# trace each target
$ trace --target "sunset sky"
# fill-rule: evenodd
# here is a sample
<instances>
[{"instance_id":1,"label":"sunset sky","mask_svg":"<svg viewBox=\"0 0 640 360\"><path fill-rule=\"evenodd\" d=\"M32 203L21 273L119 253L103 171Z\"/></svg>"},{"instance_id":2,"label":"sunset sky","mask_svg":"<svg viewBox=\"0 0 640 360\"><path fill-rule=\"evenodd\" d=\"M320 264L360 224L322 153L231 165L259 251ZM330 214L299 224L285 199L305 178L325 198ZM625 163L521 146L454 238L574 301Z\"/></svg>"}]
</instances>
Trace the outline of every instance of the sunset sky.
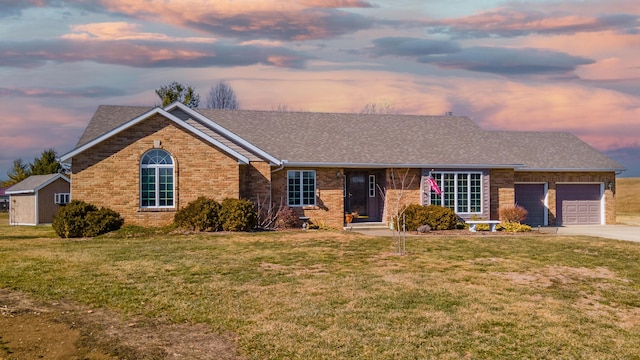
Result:
<instances>
[{"instance_id":1,"label":"sunset sky","mask_svg":"<svg viewBox=\"0 0 640 360\"><path fill-rule=\"evenodd\" d=\"M621 176L640 176L640 7L637 0L509 1L487 0L184 0L0 0L0 106L4 112L0 121L0 179L4 179L15 158L29 163L45 149L54 148L60 156L72 149L99 104L155 106L160 102L153 90L174 81L193 86L200 94L202 106L210 88L219 80L226 80L237 93L242 108L270 110L282 104L293 110L325 112L358 112L367 102L388 102L403 114L444 114L467 115L486 130L569 131L630 169Z\"/></svg>"}]
</instances>

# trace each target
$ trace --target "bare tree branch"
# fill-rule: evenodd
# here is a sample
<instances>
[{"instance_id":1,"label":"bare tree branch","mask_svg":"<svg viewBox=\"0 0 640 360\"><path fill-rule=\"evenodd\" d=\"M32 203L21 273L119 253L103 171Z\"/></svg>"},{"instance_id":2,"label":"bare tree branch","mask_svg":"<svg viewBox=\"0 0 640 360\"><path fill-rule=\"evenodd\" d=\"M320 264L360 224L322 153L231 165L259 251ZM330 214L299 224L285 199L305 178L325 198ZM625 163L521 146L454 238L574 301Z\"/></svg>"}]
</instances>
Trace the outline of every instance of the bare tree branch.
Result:
<instances>
[{"instance_id":1,"label":"bare tree branch","mask_svg":"<svg viewBox=\"0 0 640 360\"><path fill-rule=\"evenodd\" d=\"M223 109L236 110L240 108L240 104L238 100L235 91L226 81L222 80L212 86L207 97L206 107L210 109Z\"/></svg>"}]
</instances>

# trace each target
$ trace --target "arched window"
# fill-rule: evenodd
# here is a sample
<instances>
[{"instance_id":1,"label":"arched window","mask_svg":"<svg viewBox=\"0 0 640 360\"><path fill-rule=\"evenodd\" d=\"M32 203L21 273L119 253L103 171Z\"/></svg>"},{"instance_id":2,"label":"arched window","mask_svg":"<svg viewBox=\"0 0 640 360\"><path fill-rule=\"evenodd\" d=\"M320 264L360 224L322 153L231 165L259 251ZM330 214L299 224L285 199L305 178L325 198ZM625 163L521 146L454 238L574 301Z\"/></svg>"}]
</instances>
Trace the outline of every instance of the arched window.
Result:
<instances>
[{"instance_id":1,"label":"arched window","mask_svg":"<svg viewBox=\"0 0 640 360\"><path fill-rule=\"evenodd\" d=\"M141 160L140 169L140 203L141 207L154 208L169 208L174 207L174 163L170 154L163 150L157 149L153 149L144 154Z\"/></svg>"}]
</instances>

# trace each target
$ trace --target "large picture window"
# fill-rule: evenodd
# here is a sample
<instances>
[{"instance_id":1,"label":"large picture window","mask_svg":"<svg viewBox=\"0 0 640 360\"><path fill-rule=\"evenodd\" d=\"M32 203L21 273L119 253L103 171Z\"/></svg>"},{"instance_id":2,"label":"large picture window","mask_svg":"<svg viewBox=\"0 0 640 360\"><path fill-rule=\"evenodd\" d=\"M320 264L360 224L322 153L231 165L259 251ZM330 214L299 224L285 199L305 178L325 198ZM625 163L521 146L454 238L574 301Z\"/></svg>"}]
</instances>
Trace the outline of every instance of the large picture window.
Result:
<instances>
[{"instance_id":1,"label":"large picture window","mask_svg":"<svg viewBox=\"0 0 640 360\"><path fill-rule=\"evenodd\" d=\"M288 205L291 206L315 206L316 200L316 174L314 170L296 171L290 170L287 174L288 179L287 183Z\"/></svg>"},{"instance_id":2,"label":"large picture window","mask_svg":"<svg viewBox=\"0 0 640 360\"><path fill-rule=\"evenodd\" d=\"M430 195L430 203L434 205L440 205L452 209L458 213L482 213L482 173L452 172L434 172L431 174L442 191L441 196L432 191Z\"/></svg>"},{"instance_id":3,"label":"large picture window","mask_svg":"<svg viewBox=\"0 0 640 360\"><path fill-rule=\"evenodd\" d=\"M155 149L144 154L141 160L140 171L140 182L141 186L140 193L140 203L141 207L150 208L169 208L174 207L174 165L173 160L169 153L163 150Z\"/></svg>"}]
</instances>

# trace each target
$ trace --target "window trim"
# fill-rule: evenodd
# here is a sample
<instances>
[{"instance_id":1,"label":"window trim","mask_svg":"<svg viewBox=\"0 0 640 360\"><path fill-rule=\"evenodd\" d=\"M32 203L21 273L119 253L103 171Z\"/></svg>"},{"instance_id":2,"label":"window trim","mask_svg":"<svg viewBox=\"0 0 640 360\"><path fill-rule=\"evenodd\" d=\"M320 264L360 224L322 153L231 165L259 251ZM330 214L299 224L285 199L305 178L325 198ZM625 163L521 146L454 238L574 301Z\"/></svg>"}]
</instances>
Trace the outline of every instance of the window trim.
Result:
<instances>
[{"instance_id":1,"label":"window trim","mask_svg":"<svg viewBox=\"0 0 640 360\"><path fill-rule=\"evenodd\" d=\"M70 201L70 193L54 193L54 204L64 205L69 203Z\"/></svg>"},{"instance_id":2,"label":"window trim","mask_svg":"<svg viewBox=\"0 0 640 360\"><path fill-rule=\"evenodd\" d=\"M442 191L442 195L439 195L440 201L440 206L451 208L453 210L458 214L481 215L484 213L484 177L482 171L433 171L428 176L432 176ZM445 206L445 196L446 192L443 183L444 174L454 175L453 179L448 179L454 182L454 190L452 195L453 207ZM466 211L458 211L459 205L458 201L459 199L459 179L460 175L466 175ZM472 196L474 193L472 192L473 182L472 175L477 175L480 181L479 188L479 211L472 211ZM433 198L439 196L432 192L429 197L429 203L433 205ZM435 173L440 175L440 179L436 179Z\"/></svg>"},{"instance_id":3,"label":"window trim","mask_svg":"<svg viewBox=\"0 0 640 360\"><path fill-rule=\"evenodd\" d=\"M175 168L175 161L172 155L164 149L155 148L149 150L142 155L140 159L139 176L139 205L141 209L174 209L176 205L176 193L175 189L176 185ZM143 205L143 169L154 169L155 191L154 203L157 205ZM171 200L172 205L167 205L161 206L160 203L160 176L161 178L160 169L171 169L171 191L172 195ZM160 151L165 153L171 161L171 164L143 164L143 160L148 153L153 151Z\"/></svg>"},{"instance_id":4,"label":"window trim","mask_svg":"<svg viewBox=\"0 0 640 360\"><path fill-rule=\"evenodd\" d=\"M288 206L293 207L315 207L317 203L317 197L316 193L317 189L317 177L316 170L287 170L287 202ZM307 194L312 193L312 203L305 203L305 191L304 187L305 173L310 174L312 176L307 175L309 179L313 179L313 187L312 191L307 191ZM297 199L300 200L296 203L291 203L292 199L290 196L292 190L290 189L291 183L292 174L297 174L299 183L297 186L299 186L299 190L293 192L297 192Z\"/></svg>"}]
</instances>

